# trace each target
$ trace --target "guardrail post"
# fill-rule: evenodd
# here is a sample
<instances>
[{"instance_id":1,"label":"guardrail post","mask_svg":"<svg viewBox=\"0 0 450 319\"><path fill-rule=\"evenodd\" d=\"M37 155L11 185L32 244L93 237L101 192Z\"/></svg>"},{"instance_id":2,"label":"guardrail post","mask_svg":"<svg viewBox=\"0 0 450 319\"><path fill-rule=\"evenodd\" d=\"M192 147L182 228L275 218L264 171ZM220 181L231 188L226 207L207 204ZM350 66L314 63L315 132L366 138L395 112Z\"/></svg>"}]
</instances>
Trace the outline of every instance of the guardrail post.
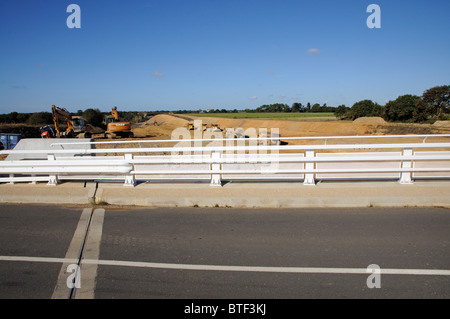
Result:
<instances>
[{"instance_id":1,"label":"guardrail post","mask_svg":"<svg viewBox=\"0 0 450 319\"><path fill-rule=\"evenodd\" d=\"M49 177L49 181L47 185L50 186L55 186L59 183L58 176L56 175L50 175ZM55 155L53 154L48 154L48 158L47 156L48 161L55 161Z\"/></svg>"},{"instance_id":2,"label":"guardrail post","mask_svg":"<svg viewBox=\"0 0 450 319\"><path fill-rule=\"evenodd\" d=\"M127 175L126 174L125 179L124 186L129 187L135 187L136 185L135 175L131 174ZM132 154L125 154L124 159L127 160L131 161L133 158Z\"/></svg>"},{"instance_id":3,"label":"guardrail post","mask_svg":"<svg viewBox=\"0 0 450 319\"><path fill-rule=\"evenodd\" d=\"M303 184L307 186L313 186L317 185L315 183L314 173L306 173L305 176L304 182ZM305 158L307 159L311 159L315 158L315 151L313 150L306 150L305 154ZM309 162L305 162L305 168L306 170L310 169L314 169L315 165L315 162L313 161Z\"/></svg>"},{"instance_id":4,"label":"guardrail post","mask_svg":"<svg viewBox=\"0 0 450 319\"><path fill-rule=\"evenodd\" d=\"M210 186L217 186L221 187L222 185L221 178L221 174L211 174L211 181ZM216 151L212 151L211 155L211 159L213 160L217 160L221 158L221 152ZM219 163L212 163L210 167L211 167L211 171L217 171L221 170L221 164Z\"/></svg>"},{"instance_id":5,"label":"guardrail post","mask_svg":"<svg viewBox=\"0 0 450 319\"><path fill-rule=\"evenodd\" d=\"M399 179L400 184L411 184L413 183L411 177L411 173L410 171L408 172L401 172L400 181ZM403 160L402 163L402 168L411 168L412 166L412 160ZM403 156L412 156L413 154L413 152L411 148L408 148L403 150Z\"/></svg>"}]
</instances>

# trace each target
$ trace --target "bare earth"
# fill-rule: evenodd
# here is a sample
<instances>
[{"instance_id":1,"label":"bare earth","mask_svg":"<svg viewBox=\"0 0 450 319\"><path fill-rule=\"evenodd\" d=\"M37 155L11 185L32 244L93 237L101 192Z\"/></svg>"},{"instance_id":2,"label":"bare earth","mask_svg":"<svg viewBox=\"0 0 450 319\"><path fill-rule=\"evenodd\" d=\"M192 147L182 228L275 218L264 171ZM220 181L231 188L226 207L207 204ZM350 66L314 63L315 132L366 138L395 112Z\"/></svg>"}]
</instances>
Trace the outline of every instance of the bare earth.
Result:
<instances>
[{"instance_id":1,"label":"bare earth","mask_svg":"<svg viewBox=\"0 0 450 319\"><path fill-rule=\"evenodd\" d=\"M136 125L133 131L136 137L140 138L161 139L170 139L173 131L178 128L185 127L190 122L196 120L200 120L209 125L214 124L218 124L221 129L226 130L226 128L241 128L245 130L254 127L257 131L261 128L265 128L269 130L273 128L277 128L282 137L325 136L348 136L371 135L384 135L391 134L395 135L406 134L450 134L450 128L449 121L441 121L433 125L425 124L411 124L389 123L385 122L382 118L360 118L354 121L342 121L338 120L330 121L316 121L297 119L282 120L278 119L274 120L270 119L231 119L207 117L198 118L185 116L179 117L172 115L161 114L154 117L145 124ZM156 120L157 125L154 124Z\"/></svg>"}]
</instances>

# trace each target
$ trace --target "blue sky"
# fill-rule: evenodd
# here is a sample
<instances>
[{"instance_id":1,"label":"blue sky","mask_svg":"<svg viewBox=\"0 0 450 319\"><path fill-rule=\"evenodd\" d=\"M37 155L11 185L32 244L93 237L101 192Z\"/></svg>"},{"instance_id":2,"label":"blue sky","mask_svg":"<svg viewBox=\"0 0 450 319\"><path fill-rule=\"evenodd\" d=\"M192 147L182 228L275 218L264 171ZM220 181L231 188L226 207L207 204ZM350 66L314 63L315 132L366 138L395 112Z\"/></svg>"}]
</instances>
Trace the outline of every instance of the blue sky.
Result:
<instances>
[{"instance_id":1,"label":"blue sky","mask_svg":"<svg viewBox=\"0 0 450 319\"><path fill-rule=\"evenodd\" d=\"M52 103L72 111L94 107L107 112L113 105L122 110L164 110L221 108L230 109L255 108L264 104L306 102L336 106L343 104L350 106L361 99L370 99L381 104L405 94L419 95L433 86L450 84L450 18L450 0L368 0L318 0L314 1L284 0L166 0L162 1L140 0L121 1L87 0L17 0L0 2L0 113L50 111ZM365 9L373 2L381 7L381 29L369 29L365 22L370 15ZM70 14L66 12L67 6L73 3L81 7L81 29L69 29L65 23Z\"/></svg>"}]
</instances>

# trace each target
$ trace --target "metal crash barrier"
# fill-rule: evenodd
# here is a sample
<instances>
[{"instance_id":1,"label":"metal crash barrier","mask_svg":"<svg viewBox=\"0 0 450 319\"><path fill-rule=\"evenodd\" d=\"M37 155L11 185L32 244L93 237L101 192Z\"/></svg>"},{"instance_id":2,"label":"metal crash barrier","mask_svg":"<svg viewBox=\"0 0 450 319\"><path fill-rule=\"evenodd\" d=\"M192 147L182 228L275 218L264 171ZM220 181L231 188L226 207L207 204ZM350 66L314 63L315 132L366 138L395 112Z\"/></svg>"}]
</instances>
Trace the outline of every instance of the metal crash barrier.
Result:
<instances>
[{"instance_id":1,"label":"metal crash barrier","mask_svg":"<svg viewBox=\"0 0 450 319\"><path fill-rule=\"evenodd\" d=\"M213 186L221 186L224 181L301 181L305 185L315 185L318 181L337 180L357 181L364 180L397 180L402 184L409 184L419 179L435 180L440 179L450 179L450 135L398 135L390 136L291 137L281 138L284 143L260 143L272 138L254 138L185 140L140 140L126 141L53 143L51 149L39 150L13 150L1 151L0 155L37 154L47 154L47 159L31 160L0 160L0 183L37 182L46 182L50 185L73 180L122 182L126 186L134 186L139 182L204 181ZM86 149L81 147L77 149L74 145L94 145L98 147ZM150 147L154 145L169 144L163 147L159 146ZM72 145L70 149L63 148L68 144ZM401 143L402 138L410 141Z\"/></svg>"}]
</instances>

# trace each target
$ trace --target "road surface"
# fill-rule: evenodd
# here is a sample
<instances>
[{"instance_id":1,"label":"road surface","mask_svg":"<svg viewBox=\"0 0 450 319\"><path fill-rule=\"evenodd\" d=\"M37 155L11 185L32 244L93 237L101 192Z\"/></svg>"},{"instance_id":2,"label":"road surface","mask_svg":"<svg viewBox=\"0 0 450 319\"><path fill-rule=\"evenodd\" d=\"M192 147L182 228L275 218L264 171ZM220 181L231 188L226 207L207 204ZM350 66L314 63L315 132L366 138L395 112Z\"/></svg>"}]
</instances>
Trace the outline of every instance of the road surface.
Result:
<instances>
[{"instance_id":1,"label":"road surface","mask_svg":"<svg viewBox=\"0 0 450 319\"><path fill-rule=\"evenodd\" d=\"M109 299L114 298L179 299L257 299L348 298L450 298L450 210L441 208L369 209L227 209L220 208L160 209L138 209L118 210L106 207L90 209L72 207L33 205L2 205L0 211L0 298L90 298Z\"/></svg>"}]
</instances>

